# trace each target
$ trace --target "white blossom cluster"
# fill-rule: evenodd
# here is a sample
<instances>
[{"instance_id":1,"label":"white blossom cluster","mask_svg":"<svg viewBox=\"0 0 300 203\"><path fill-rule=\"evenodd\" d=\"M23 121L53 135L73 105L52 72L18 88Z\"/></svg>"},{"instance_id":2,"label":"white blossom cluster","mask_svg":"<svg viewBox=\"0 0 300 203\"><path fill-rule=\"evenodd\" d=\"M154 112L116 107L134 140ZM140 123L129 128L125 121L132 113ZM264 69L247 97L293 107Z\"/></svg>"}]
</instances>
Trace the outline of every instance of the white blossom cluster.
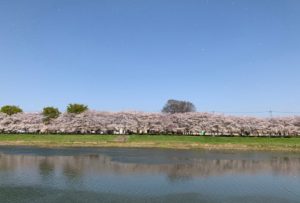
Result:
<instances>
[{"instance_id":1,"label":"white blossom cluster","mask_svg":"<svg viewBox=\"0 0 300 203\"><path fill-rule=\"evenodd\" d=\"M206 135L211 135L216 136L220 135L237 136L300 136L300 117L295 116L270 118L248 117L228 116L217 114L196 112L192 113L167 114L157 113L131 112L107 112L87 111L80 114L71 114L65 113L47 123L43 123L43 115L40 113L20 113L9 116L0 112L0 133L36 133L79 134L181 134L196 135L205 132Z\"/></svg>"}]
</instances>

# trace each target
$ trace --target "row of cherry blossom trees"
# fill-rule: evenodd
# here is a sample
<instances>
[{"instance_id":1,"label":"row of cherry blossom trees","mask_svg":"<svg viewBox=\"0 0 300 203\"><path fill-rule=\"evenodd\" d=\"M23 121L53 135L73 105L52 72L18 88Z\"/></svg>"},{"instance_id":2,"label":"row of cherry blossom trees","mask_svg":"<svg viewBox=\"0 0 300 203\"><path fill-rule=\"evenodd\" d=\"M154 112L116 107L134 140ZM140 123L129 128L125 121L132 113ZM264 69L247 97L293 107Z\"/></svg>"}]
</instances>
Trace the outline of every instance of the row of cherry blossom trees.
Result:
<instances>
[{"instance_id":1,"label":"row of cherry blossom trees","mask_svg":"<svg viewBox=\"0 0 300 203\"><path fill-rule=\"evenodd\" d=\"M20 113L9 116L0 112L0 133L45 133L99 134L162 134L197 135L201 132L206 132L206 135L219 136L300 136L300 117L295 116L270 118L247 117L227 116L219 114L205 113L196 112L172 114L136 112L107 112L87 111L80 114L65 113L47 123L43 122L43 115L40 113Z\"/></svg>"}]
</instances>

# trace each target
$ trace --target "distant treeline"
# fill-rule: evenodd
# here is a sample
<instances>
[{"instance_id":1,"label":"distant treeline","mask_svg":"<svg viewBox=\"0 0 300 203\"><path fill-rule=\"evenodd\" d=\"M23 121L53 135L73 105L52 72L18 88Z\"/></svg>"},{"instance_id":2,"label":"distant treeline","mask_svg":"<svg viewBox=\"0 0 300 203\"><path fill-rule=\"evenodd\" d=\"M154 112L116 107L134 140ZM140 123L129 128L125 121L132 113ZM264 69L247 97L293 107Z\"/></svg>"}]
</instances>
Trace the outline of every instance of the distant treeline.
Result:
<instances>
[{"instance_id":1,"label":"distant treeline","mask_svg":"<svg viewBox=\"0 0 300 203\"><path fill-rule=\"evenodd\" d=\"M109 112L99 112L86 110L80 113L71 113L68 111L64 113L59 113L49 108L40 113L27 113L19 112L14 114L0 113L0 133L37 133L45 134L49 133L64 134L146 134L191 135L228 136L300 136L300 117L295 116L270 118L227 116L217 114L209 113L190 112L186 113L155 113L133 112L119 112L115 113ZM73 107L78 110L78 106Z\"/></svg>"}]
</instances>

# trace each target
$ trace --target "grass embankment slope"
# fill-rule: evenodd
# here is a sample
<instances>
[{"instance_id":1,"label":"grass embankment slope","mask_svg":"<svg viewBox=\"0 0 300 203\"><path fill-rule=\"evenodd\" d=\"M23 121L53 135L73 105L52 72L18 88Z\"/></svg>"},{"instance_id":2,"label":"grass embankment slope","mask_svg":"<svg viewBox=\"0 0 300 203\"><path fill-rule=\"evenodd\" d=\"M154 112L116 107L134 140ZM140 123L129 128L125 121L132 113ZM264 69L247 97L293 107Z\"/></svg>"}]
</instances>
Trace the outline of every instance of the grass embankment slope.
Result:
<instances>
[{"instance_id":1,"label":"grass embankment slope","mask_svg":"<svg viewBox=\"0 0 300 203\"><path fill-rule=\"evenodd\" d=\"M296 151L300 151L300 138L279 138L257 137L214 137L192 136L167 136L163 135L159 136L133 135L30 135L24 134L12 135L0 134L0 145L21 145L30 146L53 147L151 147L181 149L221 149L244 150L273 150Z\"/></svg>"}]
</instances>

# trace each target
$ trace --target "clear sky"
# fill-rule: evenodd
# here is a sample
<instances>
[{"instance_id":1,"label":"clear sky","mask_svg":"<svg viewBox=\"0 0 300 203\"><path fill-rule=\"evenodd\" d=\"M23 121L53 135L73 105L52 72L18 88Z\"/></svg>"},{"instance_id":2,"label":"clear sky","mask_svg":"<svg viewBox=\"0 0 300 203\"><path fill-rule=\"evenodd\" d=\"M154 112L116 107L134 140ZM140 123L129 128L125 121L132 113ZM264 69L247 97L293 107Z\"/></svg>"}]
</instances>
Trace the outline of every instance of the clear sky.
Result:
<instances>
[{"instance_id":1,"label":"clear sky","mask_svg":"<svg viewBox=\"0 0 300 203\"><path fill-rule=\"evenodd\" d=\"M63 110L67 104L75 102L87 104L92 109L111 111L132 110L158 112L169 98L192 101L199 111L251 112L271 110L300 112L300 0L294 0L130 0L0 0L0 105L9 104L19 105L26 111L39 111L45 106L55 106Z\"/></svg>"}]
</instances>

